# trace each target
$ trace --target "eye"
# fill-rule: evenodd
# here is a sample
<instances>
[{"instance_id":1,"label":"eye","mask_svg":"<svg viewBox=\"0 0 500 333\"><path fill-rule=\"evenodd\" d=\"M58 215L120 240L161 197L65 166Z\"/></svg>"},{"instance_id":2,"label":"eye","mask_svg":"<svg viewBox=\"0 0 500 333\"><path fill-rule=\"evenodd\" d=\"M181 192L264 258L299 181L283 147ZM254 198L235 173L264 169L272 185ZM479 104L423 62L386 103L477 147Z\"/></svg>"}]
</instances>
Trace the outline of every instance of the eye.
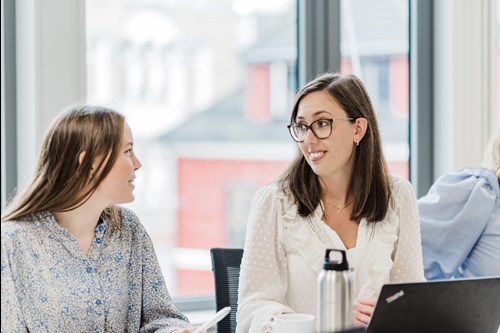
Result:
<instances>
[{"instance_id":1,"label":"eye","mask_svg":"<svg viewBox=\"0 0 500 333\"><path fill-rule=\"evenodd\" d=\"M132 152L132 151L131 147L130 149L128 149L123 153L128 154Z\"/></svg>"},{"instance_id":2,"label":"eye","mask_svg":"<svg viewBox=\"0 0 500 333\"><path fill-rule=\"evenodd\" d=\"M326 120L318 120L317 124L318 128L321 128L330 126L330 122Z\"/></svg>"},{"instance_id":3,"label":"eye","mask_svg":"<svg viewBox=\"0 0 500 333\"><path fill-rule=\"evenodd\" d=\"M298 123L293 126L297 129L295 130L302 131L307 131L308 127L309 126L303 123Z\"/></svg>"}]
</instances>

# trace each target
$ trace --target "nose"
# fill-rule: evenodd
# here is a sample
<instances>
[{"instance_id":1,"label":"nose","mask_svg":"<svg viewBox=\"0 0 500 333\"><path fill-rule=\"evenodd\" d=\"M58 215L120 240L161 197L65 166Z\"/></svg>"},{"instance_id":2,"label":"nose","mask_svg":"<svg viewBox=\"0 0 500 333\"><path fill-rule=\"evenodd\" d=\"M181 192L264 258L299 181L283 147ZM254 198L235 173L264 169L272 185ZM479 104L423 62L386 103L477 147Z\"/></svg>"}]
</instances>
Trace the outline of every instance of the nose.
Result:
<instances>
[{"instance_id":1,"label":"nose","mask_svg":"<svg viewBox=\"0 0 500 333\"><path fill-rule=\"evenodd\" d=\"M142 167L142 163L140 161L137 157L137 156L134 155L134 170L137 170Z\"/></svg>"},{"instance_id":2,"label":"nose","mask_svg":"<svg viewBox=\"0 0 500 333\"><path fill-rule=\"evenodd\" d=\"M308 128L306 134L306 135L303 142L306 143L317 143L319 139L316 136L313 132L311 128Z\"/></svg>"}]
</instances>

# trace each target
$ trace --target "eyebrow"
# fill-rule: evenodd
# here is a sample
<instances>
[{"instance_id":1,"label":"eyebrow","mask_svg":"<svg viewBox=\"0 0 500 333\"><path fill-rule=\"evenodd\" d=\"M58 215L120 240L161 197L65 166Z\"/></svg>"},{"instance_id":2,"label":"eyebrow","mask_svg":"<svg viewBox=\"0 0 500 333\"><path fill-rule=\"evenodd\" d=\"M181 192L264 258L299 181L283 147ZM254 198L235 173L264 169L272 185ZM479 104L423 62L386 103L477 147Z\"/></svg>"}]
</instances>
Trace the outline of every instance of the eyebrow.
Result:
<instances>
[{"instance_id":1,"label":"eyebrow","mask_svg":"<svg viewBox=\"0 0 500 333\"><path fill-rule=\"evenodd\" d=\"M321 113L326 113L331 116L333 115L329 112L325 110L321 110L319 111L318 111L314 113L313 112L313 116L317 116L323 114ZM297 116L296 119L305 119L305 117L301 116Z\"/></svg>"}]
</instances>

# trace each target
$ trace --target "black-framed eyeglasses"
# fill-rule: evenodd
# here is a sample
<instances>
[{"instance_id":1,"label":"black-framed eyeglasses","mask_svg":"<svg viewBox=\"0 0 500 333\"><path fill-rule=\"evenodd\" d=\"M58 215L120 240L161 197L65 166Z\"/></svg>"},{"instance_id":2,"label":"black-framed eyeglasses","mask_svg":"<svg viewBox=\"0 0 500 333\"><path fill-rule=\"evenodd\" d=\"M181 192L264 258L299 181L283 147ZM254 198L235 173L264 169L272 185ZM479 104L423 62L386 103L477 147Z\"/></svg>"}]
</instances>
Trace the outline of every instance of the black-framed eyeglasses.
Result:
<instances>
[{"instance_id":1,"label":"black-framed eyeglasses","mask_svg":"<svg viewBox=\"0 0 500 333\"><path fill-rule=\"evenodd\" d=\"M332 126L333 122L341 120L354 120L354 118L332 118L330 119L319 119L313 122L309 125L302 123L294 123L287 125L287 127L293 140L297 142L303 142L305 139L309 128L315 136L319 139L326 139L331 135L332 131Z\"/></svg>"}]
</instances>

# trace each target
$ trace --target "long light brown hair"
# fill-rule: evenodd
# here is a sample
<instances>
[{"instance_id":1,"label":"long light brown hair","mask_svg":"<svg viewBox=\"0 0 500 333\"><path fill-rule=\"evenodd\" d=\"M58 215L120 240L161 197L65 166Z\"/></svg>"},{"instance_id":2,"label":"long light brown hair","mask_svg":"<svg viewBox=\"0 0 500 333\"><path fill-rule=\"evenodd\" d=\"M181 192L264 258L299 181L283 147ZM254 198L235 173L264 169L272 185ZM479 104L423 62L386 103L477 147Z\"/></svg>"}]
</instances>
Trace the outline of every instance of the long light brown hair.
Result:
<instances>
[{"instance_id":1,"label":"long light brown hair","mask_svg":"<svg viewBox=\"0 0 500 333\"><path fill-rule=\"evenodd\" d=\"M386 215L391 197L390 182L383 154L376 115L369 96L361 80L353 75L343 75L336 73L324 73L305 85L297 94L290 119L290 123L295 122L298 111L299 104L304 97L314 92L321 91L326 91L340 104L349 117L354 119L361 118L367 119L368 125L365 135L356 148L355 159L348 194L353 200L353 209L351 215L351 220L359 220L363 218L373 222L382 220ZM319 179L310 167L302 153L299 150L297 155L279 180L282 186L290 191L298 206L298 213L304 217L308 216L319 206L322 194Z\"/></svg>"},{"instance_id":2,"label":"long light brown hair","mask_svg":"<svg viewBox=\"0 0 500 333\"><path fill-rule=\"evenodd\" d=\"M109 173L116 160L121 146L125 120L123 115L111 109L98 106L75 106L65 111L54 121L45 136L33 180L24 191L18 193L2 215L2 221L18 219L31 214L41 212L61 212L73 210L85 203L94 192L98 185ZM111 221L113 229L120 229L121 219L117 206L110 206L103 211L104 217ZM97 167L98 173L92 170L92 164L98 160L102 161ZM80 161L81 152L85 152L83 160Z\"/></svg>"}]
</instances>

